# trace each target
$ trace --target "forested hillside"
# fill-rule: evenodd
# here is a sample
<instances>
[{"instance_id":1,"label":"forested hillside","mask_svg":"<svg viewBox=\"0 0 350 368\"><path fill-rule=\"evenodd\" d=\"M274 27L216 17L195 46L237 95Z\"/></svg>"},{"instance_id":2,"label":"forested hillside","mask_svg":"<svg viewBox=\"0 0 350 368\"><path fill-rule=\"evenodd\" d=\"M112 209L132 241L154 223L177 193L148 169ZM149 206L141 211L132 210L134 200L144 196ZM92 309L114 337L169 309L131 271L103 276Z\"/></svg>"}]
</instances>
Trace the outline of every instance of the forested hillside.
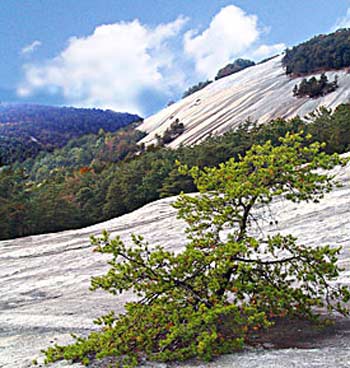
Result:
<instances>
[{"instance_id":1,"label":"forested hillside","mask_svg":"<svg viewBox=\"0 0 350 368\"><path fill-rule=\"evenodd\" d=\"M299 79L300 83L286 76L282 70L280 57L261 65L251 66L249 71L241 71L241 78L234 76L214 82L208 88L206 94L198 94L195 103L189 98L159 113L161 125L157 127L157 119L151 117L141 128L145 131L153 130L156 139L145 137L140 145L140 140L146 134L136 129L139 116L92 109L61 108L33 105L0 105L0 165L11 164L0 169L0 239L12 238L21 236L82 227L119 216L160 198L196 190L192 178L179 174L176 162L180 162L189 166L214 167L232 157L239 160L254 143L261 144L270 139L274 144L289 131L296 132L302 130L304 135L311 133L313 140L328 143L324 150L328 153L350 151L350 104L340 104L347 96L346 87L350 79L345 71L339 78L330 79L324 74L319 78ZM339 68L347 64L350 30L341 30L330 35L317 37L288 51L283 61L289 74L299 74L298 65L307 65L305 73L322 67ZM310 111L310 106L319 106L321 102L313 103L320 96L330 96L333 91L338 96L333 96L329 105L336 109L319 108L306 118L264 120L265 124L252 120L245 122L250 111L265 113L265 119L272 110L274 116L290 116L279 111L278 103L284 101L283 107L287 112ZM188 134L195 135L193 140L182 139L187 144L175 150L163 146ZM327 63L316 63L318 52L329 54ZM244 104L237 104L247 93L255 98L251 106L248 98ZM209 134L226 131L230 126L234 128L219 136ZM314 98L306 102L307 110L301 107L308 98ZM199 126L193 126L195 119L199 119ZM189 145L202 139L202 144ZM256 92L256 86L260 83L260 93ZM236 86L230 91L230 82ZM272 93L266 95L266 87ZM258 101L262 106L253 105ZM220 130L221 123L225 129Z\"/></svg>"},{"instance_id":2,"label":"forested hillside","mask_svg":"<svg viewBox=\"0 0 350 368\"><path fill-rule=\"evenodd\" d=\"M72 138L76 138L89 133L96 133L101 129L112 132L131 123L141 119L139 116L125 113L118 113L110 110L90 109L84 109L68 107L58 107L38 105L22 104L0 104L0 166L18 161L22 161L29 157L33 157L41 151L51 151L55 148L62 147Z\"/></svg>"},{"instance_id":3,"label":"forested hillside","mask_svg":"<svg viewBox=\"0 0 350 368\"><path fill-rule=\"evenodd\" d=\"M16 163L11 166L15 169L23 168L32 180L38 181L43 180L61 170L78 170L82 171L92 169L98 172L107 165L118 162L125 159L129 159L140 150L137 143L145 134L136 128L138 124L134 123L113 133L100 130L98 134L88 134L71 140L63 147L52 152L40 152L35 158L31 158L22 163Z\"/></svg>"},{"instance_id":4,"label":"forested hillside","mask_svg":"<svg viewBox=\"0 0 350 368\"><path fill-rule=\"evenodd\" d=\"M282 62L285 68L287 74L295 76L309 74L325 70L346 68L350 66L350 29L341 29L333 33L326 35L320 35L315 37L290 49L287 49Z\"/></svg>"},{"instance_id":5,"label":"forested hillside","mask_svg":"<svg viewBox=\"0 0 350 368\"><path fill-rule=\"evenodd\" d=\"M319 110L309 116L307 120L297 117L290 120L278 119L265 125L258 125L252 122L244 123L236 130L228 132L222 136L210 137L199 145L174 150L163 147L150 146L147 150L137 145L140 133L135 132L131 127L115 133L103 133L86 136L70 142L67 146L52 153L41 153L37 160L28 160L22 164L17 164L0 172L0 239L81 227L118 216L131 211L159 198L175 195L182 191L189 192L196 190L192 179L188 176L183 176L178 173L176 161L192 166L215 166L231 157L238 159L255 143L262 143L270 139L274 144L278 144L278 139L289 131L295 132L303 130L305 135L310 133L315 141L327 142L325 152L344 152L350 149L350 104L342 104L333 113L326 109Z\"/></svg>"}]
</instances>

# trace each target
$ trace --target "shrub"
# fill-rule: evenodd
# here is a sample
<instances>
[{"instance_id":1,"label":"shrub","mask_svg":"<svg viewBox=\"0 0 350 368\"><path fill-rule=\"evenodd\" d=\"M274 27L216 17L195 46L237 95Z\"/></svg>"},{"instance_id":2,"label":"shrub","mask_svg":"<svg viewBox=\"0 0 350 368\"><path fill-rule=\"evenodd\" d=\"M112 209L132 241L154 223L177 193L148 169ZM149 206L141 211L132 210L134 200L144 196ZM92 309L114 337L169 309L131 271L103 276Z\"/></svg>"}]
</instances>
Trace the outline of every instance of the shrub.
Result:
<instances>
[{"instance_id":1,"label":"shrub","mask_svg":"<svg viewBox=\"0 0 350 368\"><path fill-rule=\"evenodd\" d=\"M303 97L307 96L311 98L317 98L325 95L334 91L338 88L338 79L336 75L333 82L329 82L327 76L323 72L319 79L312 77L309 79L304 78L299 85L295 85L293 89L293 95L296 97Z\"/></svg>"},{"instance_id":2,"label":"shrub","mask_svg":"<svg viewBox=\"0 0 350 368\"><path fill-rule=\"evenodd\" d=\"M236 59L233 63L229 64L222 68L218 71L216 77L215 75L215 80L217 80L230 75L238 72L244 69L255 65L255 62L252 61L247 59L243 59L239 58L240 59Z\"/></svg>"},{"instance_id":3,"label":"shrub","mask_svg":"<svg viewBox=\"0 0 350 368\"><path fill-rule=\"evenodd\" d=\"M101 331L92 333L86 338L77 337L74 344L67 346L53 346L46 351L47 362L63 359L70 359L88 364L90 359L111 356L121 357L124 366L134 366L144 358L163 361L187 359L193 357L209 360L218 355L241 348L253 330L269 327L272 323L272 316L294 316L316 318L314 307L328 307L329 311L348 313L343 303L349 300L350 293L347 287L330 283L339 275L340 269L336 263L340 247L320 246L312 248L299 244L294 236L278 234L271 236L256 235L256 210L262 211L276 196L293 202L318 201L335 185L332 177L315 169L332 169L336 164L346 164L338 155L328 155L319 151L323 146L319 143L305 144L301 134L287 135L281 140L281 145L276 147L269 141L263 145L254 145L239 162L232 159L218 167L205 169L181 167L181 172L192 175L199 190L199 196L181 195L174 205L178 210L179 217L186 221L189 241L182 252L174 254L157 245L152 251L142 237L133 236L134 247L127 247L120 238L110 239L106 232L101 238L91 238L98 252L111 254L110 269L105 275L92 278L91 290L102 289L116 295L131 289L140 299L125 305L125 313L118 316L111 313L98 319L95 323L103 325Z\"/></svg>"},{"instance_id":4,"label":"shrub","mask_svg":"<svg viewBox=\"0 0 350 368\"><path fill-rule=\"evenodd\" d=\"M175 121L171 123L170 127L166 129L163 135L164 136L156 135L157 143L159 146L163 146L171 142L181 135L184 131L185 129L184 124L179 121L179 119L176 119Z\"/></svg>"}]
</instances>

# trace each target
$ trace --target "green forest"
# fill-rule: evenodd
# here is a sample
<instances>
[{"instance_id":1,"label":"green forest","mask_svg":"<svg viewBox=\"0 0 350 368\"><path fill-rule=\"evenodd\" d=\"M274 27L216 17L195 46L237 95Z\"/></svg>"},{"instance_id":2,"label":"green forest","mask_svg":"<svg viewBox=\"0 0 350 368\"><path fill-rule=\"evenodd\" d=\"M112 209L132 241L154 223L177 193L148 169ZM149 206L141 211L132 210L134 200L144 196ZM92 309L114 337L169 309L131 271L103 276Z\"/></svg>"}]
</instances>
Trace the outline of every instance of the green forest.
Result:
<instances>
[{"instance_id":1,"label":"green forest","mask_svg":"<svg viewBox=\"0 0 350 368\"><path fill-rule=\"evenodd\" d=\"M342 153L350 149L350 104L341 104L334 112L322 108L304 118L296 117L290 120L278 119L262 126L253 121L242 122L239 128L219 136L209 137L197 146L183 147L173 150L164 146L184 132L183 122L176 121L161 136L157 136L157 144L146 147L137 143L145 134L137 130L138 116L94 109L59 108L36 105L0 105L0 240L22 236L82 227L122 215L160 198L197 190L190 175L183 175L178 172L178 161L187 166L215 167L232 157L239 161L254 144L262 144L268 140L278 145L279 138L289 132L303 131L304 135L311 134L313 140L328 143L324 149L328 153ZM335 69L350 66L350 30L343 29L328 35L320 35L287 51L282 61L288 75L296 76L326 69ZM324 73L320 78L306 78L292 90L295 97L318 97L337 89L337 79L329 81ZM248 60L239 59L222 69L231 73L254 64ZM208 85L209 80L185 91L188 95Z\"/></svg>"},{"instance_id":2,"label":"green forest","mask_svg":"<svg viewBox=\"0 0 350 368\"><path fill-rule=\"evenodd\" d=\"M136 143L143 135L132 127L126 128L114 133L109 133L102 130L97 134L86 135L70 141L65 147L49 152L41 152L36 159L29 159L24 162L1 168L0 173L0 239L6 239L29 235L82 227L119 216L160 198L197 190L190 175L183 175L178 172L177 161L189 166L214 167L232 157L239 160L253 144L263 143L270 139L274 144L279 144L279 138L289 132L297 132L302 130L304 135L311 134L314 140L328 143L324 150L328 153L342 153L350 149L350 104L342 104L333 112L323 108L309 115L306 120L298 117L288 120L278 119L265 125L259 125L254 122L245 122L237 129L220 136L210 137L200 144L190 147L181 147L175 150L160 146L141 147Z\"/></svg>"},{"instance_id":3,"label":"green forest","mask_svg":"<svg viewBox=\"0 0 350 368\"><path fill-rule=\"evenodd\" d=\"M119 113L109 110L75 108L71 107L59 107L30 104L0 104L0 165L4 165L12 163L16 161L23 161L27 158L34 157L41 151L51 151L56 148L63 147L70 139L79 137L89 133L98 133L99 129L113 132L134 122L142 120L139 116L126 113Z\"/></svg>"},{"instance_id":4,"label":"green forest","mask_svg":"<svg viewBox=\"0 0 350 368\"><path fill-rule=\"evenodd\" d=\"M321 71L333 69L341 69L350 66L350 29L341 29L333 33L325 35L318 35L309 40L294 47L286 50L285 55L282 62L288 75L297 76L310 74Z\"/></svg>"}]
</instances>

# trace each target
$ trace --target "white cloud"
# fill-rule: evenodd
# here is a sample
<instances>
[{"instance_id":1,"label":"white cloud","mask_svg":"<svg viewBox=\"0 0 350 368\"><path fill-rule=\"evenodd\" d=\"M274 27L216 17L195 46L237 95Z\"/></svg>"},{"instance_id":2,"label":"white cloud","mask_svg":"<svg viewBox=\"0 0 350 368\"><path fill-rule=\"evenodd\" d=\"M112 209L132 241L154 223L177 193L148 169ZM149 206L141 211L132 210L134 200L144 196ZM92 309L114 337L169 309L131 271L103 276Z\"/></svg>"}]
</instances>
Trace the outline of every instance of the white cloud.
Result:
<instances>
[{"instance_id":1,"label":"white cloud","mask_svg":"<svg viewBox=\"0 0 350 368\"><path fill-rule=\"evenodd\" d=\"M266 44L261 45L251 52L250 57L254 59L255 60L259 60L263 59L279 54L285 50L287 46L283 43L277 43L279 44L269 45L264 45Z\"/></svg>"},{"instance_id":2,"label":"white cloud","mask_svg":"<svg viewBox=\"0 0 350 368\"><path fill-rule=\"evenodd\" d=\"M230 5L221 9L213 18L208 28L199 34L192 30L187 32L184 37L184 48L187 55L194 59L196 71L205 77L211 78L216 74L217 70L230 62L235 58L248 55L255 59L264 58L279 52L285 48L285 44L267 45L257 45L260 35L268 32L268 27L259 28L258 23L258 17L255 15L248 15L241 9L233 5Z\"/></svg>"},{"instance_id":3,"label":"white cloud","mask_svg":"<svg viewBox=\"0 0 350 368\"><path fill-rule=\"evenodd\" d=\"M60 91L68 103L78 106L93 106L103 108L110 108L120 111L126 111L142 113L142 104L139 100L142 92L146 90L158 91L165 94L172 89L182 87L183 78L174 61L174 55L169 44L172 38L178 35L187 19L180 17L173 22L165 24L161 24L154 28L145 27L138 20L98 26L90 36L80 38L74 37L69 40L68 47L56 57L41 65L28 64L24 66L25 74L24 82L18 87L17 92L20 96L27 96L40 89L44 89L53 92Z\"/></svg>"},{"instance_id":4,"label":"white cloud","mask_svg":"<svg viewBox=\"0 0 350 368\"><path fill-rule=\"evenodd\" d=\"M332 31L336 31L337 29L344 28L349 28L350 26L350 7L347 11L346 15L338 19L337 20L335 24L332 28Z\"/></svg>"},{"instance_id":5,"label":"white cloud","mask_svg":"<svg viewBox=\"0 0 350 368\"><path fill-rule=\"evenodd\" d=\"M217 70L218 66L223 66L235 56L243 52L257 40L259 36L259 32L257 28L257 17L254 15L248 15L241 9L233 5L230 5L220 10L213 18L208 28L198 35L194 31L190 31L185 34L184 41L185 52L195 60L196 68L198 72L208 77L212 77Z\"/></svg>"},{"instance_id":6,"label":"white cloud","mask_svg":"<svg viewBox=\"0 0 350 368\"><path fill-rule=\"evenodd\" d=\"M280 52L285 48L284 44L267 45L260 42L261 35L268 33L268 28L259 26L257 16L246 13L238 7L231 5L221 9L212 19L208 27L200 33L194 30L184 31L184 25L188 19L179 16L175 21L153 27L141 24L139 20L97 26L93 33L85 37L74 37L68 40L67 47L54 58L38 64L28 63L24 66L24 79L17 89L18 96L28 97L39 91L62 95L67 104L86 107L110 108L114 110L134 112L142 115L154 108L157 101L174 99L190 85L206 78L213 78L219 69L239 57L248 57L254 60L260 60ZM29 53L41 44L39 40L24 48L24 53Z\"/></svg>"},{"instance_id":7,"label":"white cloud","mask_svg":"<svg viewBox=\"0 0 350 368\"><path fill-rule=\"evenodd\" d=\"M33 53L36 49L42 45L42 42L38 40L36 40L31 43L32 44L27 45L21 49L21 54L23 55L27 55Z\"/></svg>"}]
</instances>

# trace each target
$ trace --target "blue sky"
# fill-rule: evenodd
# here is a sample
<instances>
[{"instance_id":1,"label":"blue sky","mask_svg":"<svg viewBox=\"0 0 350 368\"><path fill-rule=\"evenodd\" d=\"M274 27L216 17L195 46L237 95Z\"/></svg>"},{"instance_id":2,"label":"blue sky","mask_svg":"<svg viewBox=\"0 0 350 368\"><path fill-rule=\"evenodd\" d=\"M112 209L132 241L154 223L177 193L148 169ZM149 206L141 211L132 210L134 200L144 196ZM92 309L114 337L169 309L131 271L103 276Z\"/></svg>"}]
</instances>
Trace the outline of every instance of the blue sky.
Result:
<instances>
[{"instance_id":1,"label":"blue sky","mask_svg":"<svg viewBox=\"0 0 350 368\"><path fill-rule=\"evenodd\" d=\"M171 100L177 99L187 87L199 81L212 78L218 69L238 57L246 57L258 60L270 56L317 34L330 32L338 27L350 26L350 0L237 0L231 1L195 0L22 0L0 0L0 100L4 102L30 102L50 104L108 108L120 111L134 112L146 116L162 108Z\"/></svg>"}]
</instances>

